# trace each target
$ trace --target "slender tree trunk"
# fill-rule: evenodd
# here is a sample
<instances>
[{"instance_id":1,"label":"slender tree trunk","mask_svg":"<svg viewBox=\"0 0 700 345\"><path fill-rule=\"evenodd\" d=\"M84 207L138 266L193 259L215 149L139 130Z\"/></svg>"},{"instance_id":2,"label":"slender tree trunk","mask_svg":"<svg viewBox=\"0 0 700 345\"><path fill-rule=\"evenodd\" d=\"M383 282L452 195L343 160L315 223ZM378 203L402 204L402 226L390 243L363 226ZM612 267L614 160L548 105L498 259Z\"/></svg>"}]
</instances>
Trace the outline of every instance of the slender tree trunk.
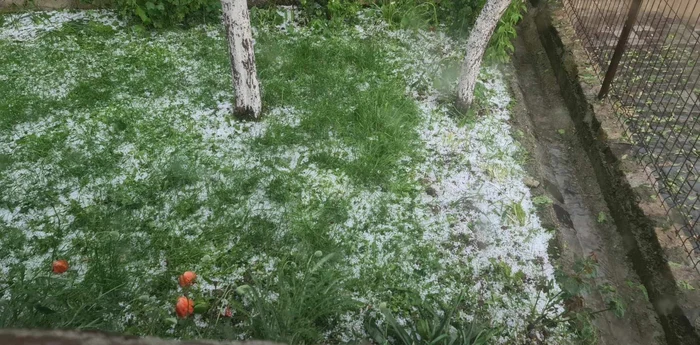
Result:
<instances>
[{"instance_id":1,"label":"slender tree trunk","mask_svg":"<svg viewBox=\"0 0 700 345\"><path fill-rule=\"evenodd\" d=\"M239 116L258 120L261 112L261 104L260 89L257 74L249 14L246 0L221 0L224 24L226 29L232 72L233 84L236 95L236 101L234 113Z\"/></svg>"},{"instance_id":2,"label":"slender tree trunk","mask_svg":"<svg viewBox=\"0 0 700 345\"><path fill-rule=\"evenodd\" d=\"M476 21L469 35L467 45L467 51L461 67L461 74L458 86L458 106L463 110L467 110L474 100L474 91L483 56L493 33L501 17L511 2L511 0L487 0Z\"/></svg>"}]
</instances>

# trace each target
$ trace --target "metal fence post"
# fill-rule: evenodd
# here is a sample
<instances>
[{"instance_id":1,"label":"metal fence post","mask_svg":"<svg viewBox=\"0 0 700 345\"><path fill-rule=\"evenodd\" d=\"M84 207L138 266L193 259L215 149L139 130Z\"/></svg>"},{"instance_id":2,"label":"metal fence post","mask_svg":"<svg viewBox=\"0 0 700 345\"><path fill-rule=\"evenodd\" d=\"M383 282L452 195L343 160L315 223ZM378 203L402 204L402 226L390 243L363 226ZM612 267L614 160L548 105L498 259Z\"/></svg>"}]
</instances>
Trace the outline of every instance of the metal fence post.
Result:
<instances>
[{"instance_id":1,"label":"metal fence post","mask_svg":"<svg viewBox=\"0 0 700 345\"><path fill-rule=\"evenodd\" d=\"M627 42L632 29L636 22L643 0L632 0L629 12L621 33L613 55L608 68L600 91L597 98L602 99L608 94L612 82L615 76L621 59L625 51Z\"/></svg>"}]
</instances>

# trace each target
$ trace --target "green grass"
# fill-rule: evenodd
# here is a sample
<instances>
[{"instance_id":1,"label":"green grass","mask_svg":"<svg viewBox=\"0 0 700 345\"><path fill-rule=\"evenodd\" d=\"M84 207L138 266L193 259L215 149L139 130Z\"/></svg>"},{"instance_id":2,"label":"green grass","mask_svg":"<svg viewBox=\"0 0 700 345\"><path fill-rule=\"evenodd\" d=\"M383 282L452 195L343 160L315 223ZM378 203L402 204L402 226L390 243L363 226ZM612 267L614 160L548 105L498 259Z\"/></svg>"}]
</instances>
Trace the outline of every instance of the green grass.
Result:
<instances>
[{"instance_id":1,"label":"green grass","mask_svg":"<svg viewBox=\"0 0 700 345\"><path fill-rule=\"evenodd\" d=\"M480 86L480 112L458 119L444 104L456 76L461 47L442 33L378 31L364 35L352 28L298 29L287 34L256 21L272 12L255 12L256 58L263 91L264 117L261 122L242 122L229 115L233 95L224 31L217 25L149 32L133 27L113 28L94 22L72 22L27 42L0 41L0 162L0 327L85 329L167 337L228 339L265 338L292 343L349 342L367 338L368 323L382 319L379 303L407 325L418 323L420 313L459 300L454 323L463 326L468 318L481 319L510 339L523 339L539 279L548 279L546 248L548 238L535 216L516 156L518 151L508 134L505 91L495 92L496 73ZM185 319L174 319L174 302L182 293L195 300L197 316ZM179 273L193 269L200 277L194 288L182 291L176 283ZM72 266L64 275L51 274L51 261L66 258ZM459 196L426 197L429 185ZM234 311L231 318L220 316L227 305Z\"/></svg>"},{"instance_id":2,"label":"green grass","mask_svg":"<svg viewBox=\"0 0 700 345\"><path fill-rule=\"evenodd\" d=\"M205 29L164 32L155 36L130 29L117 33L105 26L91 23L68 25L29 44L0 41L3 63L0 73L12 77L1 85L0 128L6 136L23 123L49 123L19 140L10 154L3 154L3 188L2 209L40 212L30 225L42 229L40 234L23 233L18 227L6 227L0 235L0 258L14 258L18 263L6 265L2 292L13 297L0 303L0 325L19 327L52 327L122 331L128 334L168 335L169 306L178 293L171 277L195 267L200 275L227 285L265 275L263 265L285 261L292 265L307 261L308 254L320 250L342 254L345 249L330 237L331 226L348 220L345 184L411 195L417 192L399 165L416 156L418 114L415 102L404 94L404 81L391 72L386 50L374 39L349 41L331 34L302 37L292 42L273 31L257 35L257 59L267 110L291 105L305 114L294 128L282 123L286 119L268 115L267 130L236 147L226 147L222 140L204 140L189 112L198 109L216 109L223 102L232 102L227 52L222 36L209 37ZM290 163L285 151L311 148L304 165L312 168L306 171L270 172ZM341 179L340 185L319 175L318 188L337 188L336 194L310 196L306 173L323 175L327 170ZM241 206L262 190L274 204L271 218ZM203 114L244 133L261 125L240 123L222 111ZM58 278L45 269L54 258L69 258L76 269ZM189 337L199 333L192 322L183 321L173 335ZM207 336L219 337L247 327L230 325L230 331L212 327ZM92 201L64 200L72 192L90 196ZM48 212L59 204L59 215ZM336 313L337 305L322 307ZM336 153L346 149L351 158ZM134 316L125 322L124 311ZM203 221L203 212L214 220Z\"/></svg>"}]
</instances>

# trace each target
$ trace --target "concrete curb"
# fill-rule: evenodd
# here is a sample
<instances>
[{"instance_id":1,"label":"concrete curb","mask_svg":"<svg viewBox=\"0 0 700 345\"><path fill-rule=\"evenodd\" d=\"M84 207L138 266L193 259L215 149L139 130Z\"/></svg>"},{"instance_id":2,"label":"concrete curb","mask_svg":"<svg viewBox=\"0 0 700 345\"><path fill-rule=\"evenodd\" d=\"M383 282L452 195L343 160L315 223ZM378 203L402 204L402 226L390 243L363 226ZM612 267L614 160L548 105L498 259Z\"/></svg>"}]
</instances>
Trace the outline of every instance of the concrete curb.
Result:
<instances>
[{"instance_id":1,"label":"concrete curb","mask_svg":"<svg viewBox=\"0 0 700 345\"><path fill-rule=\"evenodd\" d=\"M7 345L279 345L278 343L263 341L246 341L242 342L234 341L227 342L200 340L202 341L181 341L151 337L140 337L113 335L97 332L83 332L52 330L22 330L0 329L0 344Z\"/></svg>"}]
</instances>

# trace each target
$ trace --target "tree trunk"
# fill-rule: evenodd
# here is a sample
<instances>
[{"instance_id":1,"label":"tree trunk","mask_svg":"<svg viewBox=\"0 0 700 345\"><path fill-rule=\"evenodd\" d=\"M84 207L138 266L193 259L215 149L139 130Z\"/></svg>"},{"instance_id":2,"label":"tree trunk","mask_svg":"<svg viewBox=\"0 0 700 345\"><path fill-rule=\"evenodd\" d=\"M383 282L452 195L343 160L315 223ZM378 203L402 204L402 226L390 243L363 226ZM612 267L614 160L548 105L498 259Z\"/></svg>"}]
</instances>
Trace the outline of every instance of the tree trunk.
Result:
<instances>
[{"instance_id":1,"label":"tree trunk","mask_svg":"<svg viewBox=\"0 0 700 345\"><path fill-rule=\"evenodd\" d=\"M461 67L461 74L458 86L458 106L463 110L467 110L474 100L474 91L484 53L489 43L491 37L501 17L511 2L511 0L487 0L476 21L469 35L467 45L467 51Z\"/></svg>"},{"instance_id":2,"label":"tree trunk","mask_svg":"<svg viewBox=\"0 0 700 345\"><path fill-rule=\"evenodd\" d=\"M224 24L226 28L231 63L233 84L236 95L236 101L234 113L239 116L252 119L258 119L261 112L261 104L260 89L257 75L250 21L246 0L221 0Z\"/></svg>"}]
</instances>

